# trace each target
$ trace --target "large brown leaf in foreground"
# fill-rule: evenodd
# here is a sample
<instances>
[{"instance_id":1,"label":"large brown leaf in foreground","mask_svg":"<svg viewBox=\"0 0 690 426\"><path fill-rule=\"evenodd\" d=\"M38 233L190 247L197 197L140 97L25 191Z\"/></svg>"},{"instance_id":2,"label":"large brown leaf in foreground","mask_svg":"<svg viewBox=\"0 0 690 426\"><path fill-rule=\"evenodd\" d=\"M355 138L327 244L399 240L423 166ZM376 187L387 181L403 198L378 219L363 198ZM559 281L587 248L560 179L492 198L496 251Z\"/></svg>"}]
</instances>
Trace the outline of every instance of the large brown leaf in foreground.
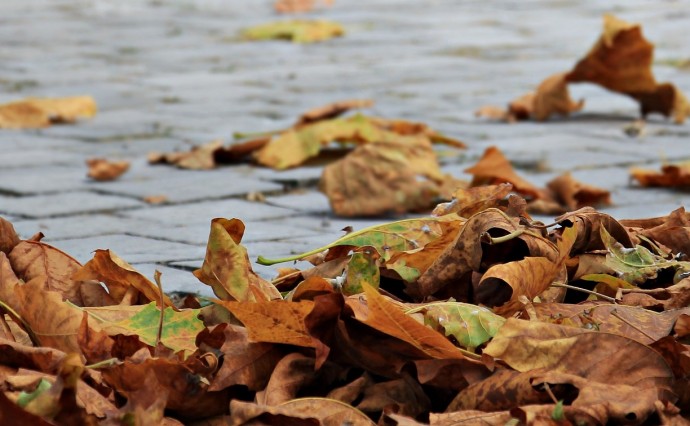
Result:
<instances>
[{"instance_id":1,"label":"large brown leaf in foreground","mask_svg":"<svg viewBox=\"0 0 690 426\"><path fill-rule=\"evenodd\" d=\"M245 230L244 223L237 219L216 218L212 220L210 233L204 262L201 268L194 271L194 275L202 282L212 287L215 294L221 299L225 300L248 301L280 299L280 294L274 286L257 275L251 268L247 252L240 242Z\"/></svg>"},{"instance_id":2,"label":"large brown leaf in foreground","mask_svg":"<svg viewBox=\"0 0 690 426\"><path fill-rule=\"evenodd\" d=\"M366 144L357 148L345 158L324 168L321 183L321 190L328 196L331 207L337 215L349 217L358 216L372 216L390 213L402 213L430 208L439 197L448 198L450 193L454 189L452 182L460 183L442 174L430 142L424 138L400 136L400 142Z\"/></svg>"},{"instance_id":3,"label":"large brown leaf in foreground","mask_svg":"<svg viewBox=\"0 0 690 426\"><path fill-rule=\"evenodd\" d=\"M669 388L673 380L673 374L665 360L651 348L634 340L614 334L594 332L577 328L510 318L500 329L498 333L485 349L484 353L502 360L517 371L527 371L540 368L577 375L601 383L630 385L643 389L652 387Z\"/></svg>"},{"instance_id":4,"label":"large brown leaf in foreground","mask_svg":"<svg viewBox=\"0 0 690 426\"><path fill-rule=\"evenodd\" d=\"M64 98L31 98L0 105L0 128L22 129L47 127L55 123L71 123L82 117L87 118L95 116L97 108L95 101L89 96L79 96Z\"/></svg>"},{"instance_id":5,"label":"large brown leaf in foreground","mask_svg":"<svg viewBox=\"0 0 690 426\"><path fill-rule=\"evenodd\" d=\"M45 243L34 241L23 241L14 247L9 256L12 267L19 277L26 282L33 282L47 290L59 292L64 298L77 305L83 305L78 282L72 281L72 275L82 267L80 263L65 253Z\"/></svg>"}]
</instances>

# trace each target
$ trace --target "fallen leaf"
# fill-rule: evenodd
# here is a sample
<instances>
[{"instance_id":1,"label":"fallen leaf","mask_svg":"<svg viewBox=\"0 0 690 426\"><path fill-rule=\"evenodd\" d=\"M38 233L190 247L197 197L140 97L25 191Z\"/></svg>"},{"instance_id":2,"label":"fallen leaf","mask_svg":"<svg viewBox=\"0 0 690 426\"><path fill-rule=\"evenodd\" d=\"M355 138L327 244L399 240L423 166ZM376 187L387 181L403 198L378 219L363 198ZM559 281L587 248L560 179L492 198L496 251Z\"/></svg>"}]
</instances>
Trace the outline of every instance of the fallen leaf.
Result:
<instances>
[{"instance_id":1,"label":"fallen leaf","mask_svg":"<svg viewBox=\"0 0 690 426\"><path fill-rule=\"evenodd\" d=\"M324 169L319 188L328 196L331 207L335 214L346 217L361 216L372 216L428 209L440 198L450 196L443 184L453 180L443 176L430 143L425 139L419 139L414 142L396 143L376 143L359 146L345 158L329 165ZM456 180L458 186L462 184Z\"/></svg>"},{"instance_id":2,"label":"fallen leaf","mask_svg":"<svg viewBox=\"0 0 690 426\"><path fill-rule=\"evenodd\" d=\"M365 413L373 413L377 414L387 411L391 411L414 418L429 410L431 406L431 401L424 391L420 384L405 373L402 378L373 384L364 389L364 393L361 400L355 407Z\"/></svg>"},{"instance_id":3,"label":"fallen leaf","mask_svg":"<svg viewBox=\"0 0 690 426\"><path fill-rule=\"evenodd\" d=\"M212 287L214 292L220 299L227 300L247 301L281 299L280 293L272 284L259 277L251 268L246 249L240 244L245 228L244 223L238 219L232 219L216 218L211 221L211 228L204 262L201 268L194 271L194 275L202 282Z\"/></svg>"},{"instance_id":4,"label":"fallen leaf","mask_svg":"<svg viewBox=\"0 0 690 426\"><path fill-rule=\"evenodd\" d=\"M353 253L348 264L346 273L345 282L342 287L342 291L345 296L361 293L363 292L362 282L365 282L375 288L379 288L380 276L379 267L372 252L367 250Z\"/></svg>"},{"instance_id":5,"label":"fallen leaf","mask_svg":"<svg viewBox=\"0 0 690 426\"><path fill-rule=\"evenodd\" d=\"M313 341L305 325L304 320L314 307L314 302L310 301L290 302L285 301L257 302L253 303L241 302L217 301L217 303L225 307L244 324L248 332L248 336L251 341L257 342L280 343L306 347L313 347Z\"/></svg>"},{"instance_id":6,"label":"fallen leaf","mask_svg":"<svg viewBox=\"0 0 690 426\"><path fill-rule=\"evenodd\" d=\"M72 280L72 275L82 267L80 263L70 256L56 248L42 242L24 241L15 246L8 256L14 270L20 278L27 282L33 282L37 286L52 291L58 292L64 298L77 305L83 305L79 287L79 283Z\"/></svg>"},{"instance_id":7,"label":"fallen leaf","mask_svg":"<svg viewBox=\"0 0 690 426\"><path fill-rule=\"evenodd\" d=\"M15 246L21 241L14 228L12 223L1 217L0 218L0 251L8 255Z\"/></svg>"},{"instance_id":8,"label":"fallen leaf","mask_svg":"<svg viewBox=\"0 0 690 426\"><path fill-rule=\"evenodd\" d=\"M673 375L664 359L651 348L634 340L614 334L594 332L583 329L509 318L484 350L485 354L498 358L517 371L523 372L539 368L576 375L602 383L630 385L642 389L654 387L670 387Z\"/></svg>"},{"instance_id":9,"label":"fallen leaf","mask_svg":"<svg viewBox=\"0 0 690 426\"><path fill-rule=\"evenodd\" d=\"M206 144L199 146L194 146L189 152L179 152L165 153L153 152L148 154L148 162L151 164L172 164L180 168L195 170L206 170L215 168L216 164L215 158L215 154L223 148L223 142L219 140L215 140Z\"/></svg>"},{"instance_id":10,"label":"fallen leaf","mask_svg":"<svg viewBox=\"0 0 690 426\"><path fill-rule=\"evenodd\" d=\"M547 184L547 188L553 193L556 200L571 211L575 210L588 206L605 206L611 204L610 191L582 183L574 179L571 174L568 172L553 179Z\"/></svg>"},{"instance_id":11,"label":"fallen leaf","mask_svg":"<svg viewBox=\"0 0 690 426\"><path fill-rule=\"evenodd\" d=\"M453 198L450 202L437 205L432 212L432 216L443 216L448 214L455 213L462 217L469 217L481 211L491 208L496 208L500 207L502 200L510 194L513 188L512 184L507 182L496 185L488 185L465 188L458 188L453 194Z\"/></svg>"},{"instance_id":12,"label":"fallen leaf","mask_svg":"<svg viewBox=\"0 0 690 426\"><path fill-rule=\"evenodd\" d=\"M546 198L544 191L531 184L516 174L507 158L503 154L497 147L493 146L486 149L481 159L473 166L465 170L465 172L474 175L470 187L508 183L512 184L515 191L524 196L530 199L537 199Z\"/></svg>"},{"instance_id":13,"label":"fallen leaf","mask_svg":"<svg viewBox=\"0 0 690 426\"><path fill-rule=\"evenodd\" d=\"M335 400L323 398L301 398L275 406L256 404L235 400L231 401L230 410L232 414L231 426L258 423L268 425L340 425L345 424L355 426L371 426L376 425L367 416L351 406Z\"/></svg>"},{"instance_id":14,"label":"fallen leaf","mask_svg":"<svg viewBox=\"0 0 690 426\"><path fill-rule=\"evenodd\" d=\"M157 286L137 271L129 264L109 250L100 250L95 250L94 257L81 268L72 274L72 279L75 281L97 280L103 282L107 287L111 296L119 303L121 302L130 289L134 289L141 295L142 303L147 303L153 301L160 304L160 295ZM172 302L169 297L164 295L162 302L164 306L173 306Z\"/></svg>"},{"instance_id":15,"label":"fallen leaf","mask_svg":"<svg viewBox=\"0 0 690 426\"><path fill-rule=\"evenodd\" d=\"M21 129L42 128L58 123L70 123L75 121L79 118L89 118L95 116L97 108L94 100L90 95L64 98L29 98L0 105L0 128Z\"/></svg>"},{"instance_id":16,"label":"fallen leaf","mask_svg":"<svg viewBox=\"0 0 690 426\"><path fill-rule=\"evenodd\" d=\"M634 168L630 170L630 174L642 187L666 187L681 188L690 186L690 163L682 163L678 164L663 165L660 173L653 170Z\"/></svg>"},{"instance_id":17,"label":"fallen leaf","mask_svg":"<svg viewBox=\"0 0 690 426\"><path fill-rule=\"evenodd\" d=\"M202 321L197 318L199 310L190 310L175 311L170 306L164 309L160 343L178 353L180 352L185 359L193 353L197 348L195 344L195 337L204 327ZM100 327L109 335L114 336L119 334L136 336L143 342L152 347L156 347L159 324L161 313L155 302L143 306L133 316L118 322L99 322Z\"/></svg>"},{"instance_id":18,"label":"fallen leaf","mask_svg":"<svg viewBox=\"0 0 690 426\"><path fill-rule=\"evenodd\" d=\"M315 0L277 0L274 4L274 8L277 12L282 13L298 13L311 11L318 2L323 6L329 6L333 4L333 0L323 0L319 1Z\"/></svg>"},{"instance_id":19,"label":"fallen leaf","mask_svg":"<svg viewBox=\"0 0 690 426\"><path fill-rule=\"evenodd\" d=\"M160 194L162 195L153 195L147 196L141 199L146 203L156 205L165 203L169 200L168 196L164 195Z\"/></svg>"},{"instance_id":20,"label":"fallen leaf","mask_svg":"<svg viewBox=\"0 0 690 426\"><path fill-rule=\"evenodd\" d=\"M450 359L457 358L463 358L462 352L441 334L426 326L421 324L406 314L391 302L387 301L385 297L379 294L377 290L366 283L362 283L367 300L368 312L366 317L356 318L371 327L410 344L432 358Z\"/></svg>"},{"instance_id":21,"label":"fallen leaf","mask_svg":"<svg viewBox=\"0 0 690 426\"><path fill-rule=\"evenodd\" d=\"M475 305L457 302L434 302L427 305L423 305L407 312L409 314L414 311L422 310L424 314L424 322L436 330L454 338L460 346L472 351L492 338L505 321L504 318L492 313L489 309Z\"/></svg>"},{"instance_id":22,"label":"fallen leaf","mask_svg":"<svg viewBox=\"0 0 690 426\"><path fill-rule=\"evenodd\" d=\"M349 100L339 101L330 104L314 108L303 113L298 119L295 125L298 126L323 120L335 118L350 110L355 109L368 108L373 106L373 100L369 99L353 99Z\"/></svg>"},{"instance_id":23,"label":"fallen leaf","mask_svg":"<svg viewBox=\"0 0 690 426\"><path fill-rule=\"evenodd\" d=\"M122 161L112 162L104 158L92 158L86 160L86 163L89 168L87 176L97 181L108 181L115 180L129 169L130 165L130 161Z\"/></svg>"},{"instance_id":24,"label":"fallen leaf","mask_svg":"<svg viewBox=\"0 0 690 426\"><path fill-rule=\"evenodd\" d=\"M260 40L285 39L297 43L310 43L323 41L344 35L345 31L341 25L333 22L322 20L295 20L291 21L282 21L254 26L243 31L243 36L249 40Z\"/></svg>"}]
</instances>

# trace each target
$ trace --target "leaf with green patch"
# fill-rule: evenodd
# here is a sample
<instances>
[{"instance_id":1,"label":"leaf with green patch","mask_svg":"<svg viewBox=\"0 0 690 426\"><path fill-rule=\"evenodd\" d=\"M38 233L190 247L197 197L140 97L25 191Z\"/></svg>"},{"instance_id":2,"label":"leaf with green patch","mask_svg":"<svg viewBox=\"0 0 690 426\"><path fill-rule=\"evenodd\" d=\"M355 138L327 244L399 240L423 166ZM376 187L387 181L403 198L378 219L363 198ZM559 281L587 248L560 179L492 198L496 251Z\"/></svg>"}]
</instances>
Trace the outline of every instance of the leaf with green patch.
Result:
<instances>
[{"instance_id":1,"label":"leaf with green patch","mask_svg":"<svg viewBox=\"0 0 690 426\"><path fill-rule=\"evenodd\" d=\"M606 258L605 264L619 274L619 278L632 284L641 284L650 279L656 278L659 271L664 269L671 268L678 270L690 271L690 262L684 261L679 261L672 258L668 259L653 253L648 249L640 245L638 245L633 248L627 248L615 240L608 232L605 227L601 227L600 230L602 242L608 251Z\"/></svg>"},{"instance_id":2,"label":"leaf with green patch","mask_svg":"<svg viewBox=\"0 0 690 426\"><path fill-rule=\"evenodd\" d=\"M555 405L551 415L552 420L557 421L561 421L565 419L564 408L564 402L563 400L559 400L556 405Z\"/></svg>"},{"instance_id":3,"label":"leaf with green patch","mask_svg":"<svg viewBox=\"0 0 690 426\"><path fill-rule=\"evenodd\" d=\"M286 39L296 43L309 43L323 41L335 37L342 36L345 32L342 26L337 23L324 20L292 20L290 21L282 21L258 25L244 30L243 35L246 39L256 40Z\"/></svg>"},{"instance_id":4,"label":"leaf with green patch","mask_svg":"<svg viewBox=\"0 0 690 426\"><path fill-rule=\"evenodd\" d=\"M204 324L198 317L200 309L193 309L176 311L169 307L164 310L163 321L163 327L161 335L161 344L177 352L182 351L185 358L197 349L195 342L197 334L204 329ZM102 323L101 326L105 332L112 336L121 334L138 336L141 341L151 346L155 346L158 331L160 316L160 311L156 306L155 301L143 306L141 310L130 317L121 321L112 323Z\"/></svg>"},{"instance_id":5,"label":"leaf with green patch","mask_svg":"<svg viewBox=\"0 0 690 426\"><path fill-rule=\"evenodd\" d=\"M269 259L259 256L257 263L264 265L269 265L301 259L308 256L319 253L333 247L340 246L367 247L373 247L385 261L389 260L394 253L401 252L409 252L422 249L426 244L439 238L443 232L440 222L447 222L456 221L460 223L465 220L454 214L444 216L402 220L374 226L350 233L327 245L301 254L280 259Z\"/></svg>"},{"instance_id":6,"label":"leaf with green patch","mask_svg":"<svg viewBox=\"0 0 690 426\"><path fill-rule=\"evenodd\" d=\"M362 293L363 291L362 282L366 282L373 287L378 289L380 281L380 273L379 268L373 255L370 251L364 251L362 252L355 252L350 259L347 268L346 278L342 288L343 293L347 296Z\"/></svg>"},{"instance_id":7,"label":"leaf with green patch","mask_svg":"<svg viewBox=\"0 0 690 426\"><path fill-rule=\"evenodd\" d=\"M424 315L424 322L436 330L454 338L462 346L472 351L477 347L491 339L505 322L505 319L486 308L471 304L450 301L452 302L435 302L417 307L407 312L408 314L423 311Z\"/></svg>"}]
</instances>

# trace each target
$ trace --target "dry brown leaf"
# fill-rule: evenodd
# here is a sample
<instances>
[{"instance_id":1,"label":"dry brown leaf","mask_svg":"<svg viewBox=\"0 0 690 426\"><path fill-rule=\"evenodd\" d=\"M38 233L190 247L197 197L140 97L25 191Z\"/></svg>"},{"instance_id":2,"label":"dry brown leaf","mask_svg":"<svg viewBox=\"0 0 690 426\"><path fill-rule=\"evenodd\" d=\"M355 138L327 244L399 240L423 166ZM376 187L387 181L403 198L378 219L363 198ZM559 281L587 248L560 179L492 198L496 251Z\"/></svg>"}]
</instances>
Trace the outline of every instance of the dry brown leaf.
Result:
<instances>
[{"instance_id":1,"label":"dry brown leaf","mask_svg":"<svg viewBox=\"0 0 690 426\"><path fill-rule=\"evenodd\" d=\"M460 359L464 357L459 349L441 334L417 321L403 312L398 306L389 301L365 281L362 285L367 298L368 311L365 317L356 317L362 322L373 328L410 344L432 358L453 359Z\"/></svg>"},{"instance_id":2,"label":"dry brown leaf","mask_svg":"<svg viewBox=\"0 0 690 426\"><path fill-rule=\"evenodd\" d=\"M335 400L323 398L301 398L276 406L263 405L235 400L231 401L230 408L232 415L229 424L233 426L257 424L272 426L280 426L285 425L300 426L335 425L370 426L376 425L368 417L351 406Z\"/></svg>"},{"instance_id":3,"label":"dry brown leaf","mask_svg":"<svg viewBox=\"0 0 690 426\"><path fill-rule=\"evenodd\" d=\"M568 172L553 179L547 184L547 188L554 194L554 198L560 203L564 205L570 211L579 209L588 206L592 206L611 205L610 191L590 185L584 184L574 179L571 174Z\"/></svg>"},{"instance_id":4,"label":"dry brown leaf","mask_svg":"<svg viewBox=\"0 0 690 426\"><path fill-rule=\"evenodd\" d=\"M158 287L152 282L138 272L129 264L109 250L102 250L100 249L95 251L93 259L88 262L80 269L73 273L72 279L76 281L98 280L104 283L108 289L110 295L120 304L127 294L135 289L141 296L141 305L154 301L160 306L160 296ZM174 305L168 296L163 296L163 305L167 307Z\"/></svg>"},{"instance_id":5,"label":"dry brown leaf","mask_svg":"<svg viewBox=\"0 0 690 426\"><path fill-rule=\"evenodd\" d=\"M439 197L444 197L442 181L453 178L443 176L430 142L424 138L412 137L400 137L408 140L400 143L376 143L364 145L357 148L345 158L327 166L323 172L320 185L322 191L328 196L331 207L337 215L346 217L361 216L373 216L392 213L401 213L426 209L431 207Z\"/></svg>"},{"instance_id":6,"label":"dry brown leaf","mask_svg":"<svg viewBox=\"0 0 690 426\"><path fill-rule=\"evenodd\" d=\"M15 246L21 241L14 228L12 223L1 217L0 218L0 252L3 252L8 255Z\"/></svg>"},{"instance_id":7,"label":"dry brown leaf","mask_svg":"<svg viewBox=\"0 0 690 426\"><path fill-rule=\"evenodd\" d=\"M94 100L90 95L64 98L31 98L0 105L0 128L22 129L47 127L56 123L70 123L75 121L79 118L89 118L95 116L97 108Z\"/></svg>"},{"instance_id":8,"label":"dry brown leaf","mask_svg":"<svg viewBox=\"0 0 690 426\"><path fill-rule=\"evenodd\" d=\"M215 140L206 144L198 146L194 146L189 152L179 152L165 153L153 152L148 154L148 162L151 164L171 164L183 169L202 170L214 169L216 165L215 156L216 152L222 149L224 143L220 140Z\"/></svg>"},{"instance_id":9,"label":"dry brown leaf","mask_svg":"<svg viewBox=\"0 0 690 426\"><path fill-rule=\"evenodd\" d=\"M296 126L307 124L326 119L334 118L339 116L350 110L354 109L369 108L373 106L373 100L369 99L353 99L349 100L339 101L326 105L314 108L303 113L297 121ZM315 0L311 0L312 3Z\"/></svg>"},{"instance_id":10,"label":"dry brown leaf","mask_svg":"<svg viewBox=\"0 0 690 426\"><path fill-rule=\"evenodd\" d=\"M62 297L79 306L83 304L78 282L72 281L72 275L82 267L78 261L56 248L42 242L24 241L15 246L9 255L9 259L16 274L27 283L31 282L44 289L58 292Z\"/></svg>"},{"instance_id":11,"label":"dry brown leaf","mask_svg":"<svg viewBox=\"0 0 690 426\"><path fill-rule=\"evenodd\" d=\"M642 389L656 387L669 389L673 379L673 374L666 362L657 352L645 345L634 340L614 334L594 332L579 328L509 318L485 349L483 353L501 359L513 369L522 372L540 368L576 375L602 383L630 385Z\"/></svg>"},{"instance_id":12,"label":"dry brown leaf","mask_svg":"<svg viewBox=\"0 0 690 426\"><path fill-rule=\"evenodd\" d=\"M575 243L572 249L573 253L577 253L590 252L594 250L605 250L606 247L601 238L601 234L600 230L603 226L611 236L625 247L634 247L630 237L626 229L617 221L612 217L604 213L599 212L590 207L584 207L576 211L567 213L555 219L555 221L565 228L576 224L578 231L578 235Z\"/></svg>"},{"instance_id":13,"label":"dry brown leaf","mask_svg":"<svg viewBox=\"0 0 690 426\"><path fill-rule=\"evenodd\" d=\"M491 208L499 208L504 200L512 191L513 185L509 183L503 183L496 185L490 185L466 188L459 188L453 194L453 198L450 202L437 205L432 212L432 216L441 216L453 213L457 213L460 217L469 217L481 211Z\"/></svg>"},{"instance_id":14,"label":"dry brown leaf","mask_svg":"<svg viewBox=\"0 0 690 426\"><path fill-rule=\"evenodd\" d=\"M130 161L117 161L113 162L103 158L93 158L85 160L89 169L87 175L91 178L97 181L108 181L115 180L129 169L130 165Z\"/></svg>"},{"instance_id":15,"label":"dry brown leaf","mask_svg":"<svg viewBox=\"0 0 690 426\"><path fill-rule=\"evenodd\" d=\"M155 205L162 204L167 202L169 198L165 195L152 195L142 198L142 200L147 203Z\"/></svg>"},{"instance_id":16,"label":"dry brown leaf","mask_svg":"<svg viewBox=\"0 0 690 426\"><path fill-rule=\"evenodd\" d=\"M216 326L212 332L201 332L196 341L201 342L200 347L205 343L212 345L223 355L223 363L211 382L209 391L218 391L236 385L243 385L252 391L257 391L265 388L270 376L276 365L283 356L283 352L275 345L267 343L255 343L249 341L246 328L228 324ZM213 343L214 335L221 335L222 346Z\"/></svg>"},{"instance_id":17,"label":"dry brown leaf","mask_svg":"<svg viewBox=\"0 0 690 426\"><path fill-rule=\"evenodd\" d=\"M497 147L492 146L486 149L481 159L473 166L465 170L465 173L473 174L473 179L469 186L473 187L487 185L495 185L504 183L508 183L512 184L515 191L529 199L538 199L547 198L543 190L533 185L517 175L509 161Z\"/></svg>"},{"instance_id":18,"label":"dry brown leaf","mask_svg":"<svg viewBox=\"0 0 690 426\"><path fill-rule=\"evenodd\" d=\"M681 163L679 164L671 164L662 166L660 172L646 169L634 168L630 169L630 174L642 187L690 187L690 163Z\"/></svg>"},{"instance_id":19,"label":"dry brown leaf","mask_svg":"<svg viewBox=\"0 0 690 426\"><path fill-rule=\"evenodd\" d=\"M227 300L248 301L281 299L280 292L270 283L260 277L252 270L246 249L240 244L245 228L244 223L238 219L232 219L216 218L211 221L211 228L204 262L201 268L194 271L194 276L202 282L212 287L215 293L220 299Z\"/></svg>"},{"instance_id":20,"label":"dry brown leaf","mask_svg":"<svg viewBox=\"0 0 690 426\"><path fill-rule=\"evenodd\" d=\"M313 347L314 343L305 325L304 320L314 307L314 302L310 301L290 302L285 301L257 302L253 303L239 302L217 301L217 303L228 309L238 319L242 322L248 331L248 336L251 341L260 342L290 344L305 347Z\"/></svg>"}]
</instances>

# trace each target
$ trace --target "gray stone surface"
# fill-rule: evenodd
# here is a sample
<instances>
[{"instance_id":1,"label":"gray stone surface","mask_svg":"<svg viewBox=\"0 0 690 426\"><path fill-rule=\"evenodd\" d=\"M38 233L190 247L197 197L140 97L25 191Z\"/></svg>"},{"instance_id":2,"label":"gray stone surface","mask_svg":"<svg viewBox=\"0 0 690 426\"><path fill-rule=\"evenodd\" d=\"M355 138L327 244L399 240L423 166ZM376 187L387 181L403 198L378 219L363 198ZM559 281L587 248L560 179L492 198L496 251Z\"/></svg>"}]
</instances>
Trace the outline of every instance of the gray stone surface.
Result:
<instances>
[{"instance_id":1,"label":"gray stone surface","mask_svg":"<svg viewBox=\"0 0 690 426\"><path fill-rule=\"evenodd\" d=\"M292 125L300 111L341 99L370 97L377 102L368 114L425 122L446 134L466 141L469 149L456 153L439 146L443 171L459 178L471 178L462 171L476 162L488 146L497 145L513 163L520 175L538 186L569 170L576 179L611 190L613 205L603 210L619 218L659 216L690 200L687 192L639 188L629 182L630 167L658 168L664 161L690 161L689 125L676 126L658 116L651 116L639 137L631 137L624 131L639 115L635 102L587 83L571 87L572 97L586 99L585 109L569 118L555 118L545 123L499 124L473 117L476 108L486 104L502 105L536 86L545 76L567 70L586 53L600 32L603 13L644 24L644 33L656 46L654 71L659 81L671 81L686 93L690 92L690 71L677 65L690 58L690 47L684 35L690 22L686 1L650 2L643 0L571 2L501 0L494 2L375 0L357 3L337 0L333 6L304 16L337 20L347 28L346 37L312 45L297 45L281 41L247 42L238 37L242 28L280 18L272 10L273 0L128 0L9 0L0 2L0 103L30 96L64 96L91 94L100 108L95 118L39 130L0 131L0 215L11 219L22 236L44 231L47 240L85 262L95 248L110 248L151 277L156 268L163 270L167 289L196 291L199 287L187 271L201 265L212 217L238 217L248 225L244 241L252 260L260 254L276 258L303 252L338 239L346 225L358 229L398 218L356 219L334 217L324 196L315 190L323 166L278 171L247 165L223 166L211 171L191 171L147 164L146 157L150 151L179 151L217 139L234 144L233 133L271 131ZM131 169L114 182L95 182L87 179L84 161L92 156L132 161ZM167 196L165 205L145 204L141 198L156 195ZM255 266L258 273L270 280L277 267Z\"/></svg>"}]
</instances>

